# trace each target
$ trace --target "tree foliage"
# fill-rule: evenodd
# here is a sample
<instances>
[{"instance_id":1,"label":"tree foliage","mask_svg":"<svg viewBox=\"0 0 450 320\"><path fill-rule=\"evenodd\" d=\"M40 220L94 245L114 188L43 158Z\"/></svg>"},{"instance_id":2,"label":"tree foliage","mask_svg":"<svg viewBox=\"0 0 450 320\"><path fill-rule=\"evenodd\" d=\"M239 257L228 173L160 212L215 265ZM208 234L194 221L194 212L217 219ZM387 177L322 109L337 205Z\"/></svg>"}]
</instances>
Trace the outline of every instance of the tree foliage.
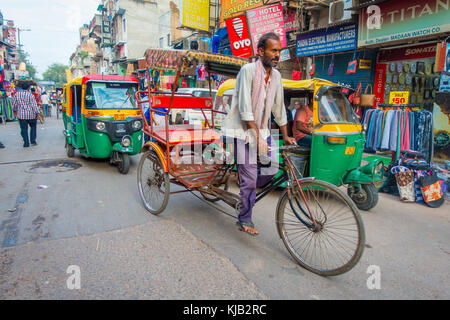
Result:
<instances>
[{"instance_id":1,"label":"tree foliage","mask_svg":"<svg viewBox=\"0 0 450 320\"><path fill-rule=\"evenodd\" d=\"M50 65L47 70L43 73L43 80L48 81L54 81L57 88L58 87L62 87L66 82L66 73L65 71L68 67L62 64L55 63L51 65Z\"/></svg>"},{"instance_id":2,"label":"tree foliage","mask_svg":"<svg viewBox=\"0 0 450 320\"><path fill-rule=\"evenodd\" d=\"M26 66L26 69L29 73L30 78L36 80L35 78L37 71L35 67L33 65L29 60L29 55L27 52L20 48L18 48L18 57L19 63L24 62Z\"/></svg>"}]
</instances>

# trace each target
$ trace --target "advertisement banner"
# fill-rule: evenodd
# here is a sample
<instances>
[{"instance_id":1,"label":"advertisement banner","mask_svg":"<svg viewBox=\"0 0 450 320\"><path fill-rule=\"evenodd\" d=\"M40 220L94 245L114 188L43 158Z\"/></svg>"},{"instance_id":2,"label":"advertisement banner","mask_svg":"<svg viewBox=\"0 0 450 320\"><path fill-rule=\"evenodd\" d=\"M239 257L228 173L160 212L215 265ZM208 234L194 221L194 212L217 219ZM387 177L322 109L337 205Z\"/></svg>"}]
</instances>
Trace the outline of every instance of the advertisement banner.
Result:
<instances>
[{"instance_id":1,"label":"advertisement banner","mask_svg":"<svg viewBox=\"0 0 450 320\"><path fill-rule=\"evenodd\" d=\"M380 12L372 11L368 8L361 9L359 17L359 27L358 46L364 46L394 41L420 37L442 33L450 31L449 1L441 0L415 0L404 1L390 0L376 5L380 10ZM376 28L376 21L381 21L380 29ZM381 18L377 19L377 14L381 14Z\"/></svg>"},{"instance_id":2,"label":"advertisement banner","mask_svg":"<svg viewBox=\"0 0 450 320\"><path fill-rule=\"evenodd\" d=\"M8 43L13 46L16 47L16 29L14 26L14 22L12 21L8 21L7 26L8 24Z\"/></svg>"},{"instance_id":3,"label":"advertisement banner","mask_svg":"<svg viewBox=\"0 0 450 320\"><path fill-rule=\"evenodd\" d=\"M233 56L244 58L247 58L254 55L252 48L252 44L250 34L248 28L247 20L245 14L240 16L236 17L225 20Z\"/></svg>"},{"instance_id":4,"label":"advertisement banner","mask_svg":"<svg viewBox=\"0 0 450 320\"><path fill-rule=\"evenodd\" d=\"M254 52L257 53L257 48L258 42L261 36L269 32L274 32L280 37L282 48L287 46L283 13L283 9L281 4L276 4L278 5L266 6L248 11L247 14L248 22L253 45Z\"/></svg>"},{"instance_id":5,"label":"advertisement banner","mask_svg":"<svg viewBox=\"0 0 450 320\"><path fill-rule=\"evenodd\" d=\"M235 16L239 15L248 10L259 7L265 4L269 4L277 1L251 0L221 0L221 15L220 17L221 25L223 25L225 20Z\"/></svg>"},{"instance_id":6,"label":"advertisement banner","mask_svg":"<svg viewBox=\"0 0 450 320\"><path fill-rule=\"evenodd\" d=\"M297 35L296 46L296 57L316 55L326 53L345 51L356 49L357 35L357 25L352 23L347 25L339 26L318 31L306 34Z\"/></svg>"},{"instance_id":7,"label":"advertisement banner","mask_svg":"<svg viewBox=\"0 0 450 320\"><path fill-rule=\"evenodd\" d=\"M377 64L375 72L374 88L375 100L375 107L384 102L384 94L385 90L386 80L387 65L385 64Z\"/></svg>"},{"instance_id":8,"label":"advertisement banner","mask_svg":"<svg viewBox=\"0 0 450 320\"><path fill-rule=\"evenodd\" d=\"M181 22L181 26L189 27L189 28L207 31L209 31L209 20L210 0L180 0L181 15L180 16Z\"/></svg>"},{"instance_id":9,"label":"advertisement banner","mask_svg":"<svg viewBox=\"0 0 450 320\"><path fill-rule=\"evenodd\" d=\"M444 92L449 92L450 94L450 44L448 43L447 42L446 51L446 57L444 66L444 70L441 74L440 84L439 91Z\"/></svg>"},{"instance_id":10,"label":"advertisement banner","mask_svg":"<svg viewBox=\"0 0 450 320\"><path fill-rule=\"evenodd\" d=\"M288 46L289 45L294 45L296 40L296 31L300 29L301 27L300 22L300 18L295 10L291 10L289 8L286 12L284 19L285 23L285 29L287 41Z\"/></svg>"}]
</instances>

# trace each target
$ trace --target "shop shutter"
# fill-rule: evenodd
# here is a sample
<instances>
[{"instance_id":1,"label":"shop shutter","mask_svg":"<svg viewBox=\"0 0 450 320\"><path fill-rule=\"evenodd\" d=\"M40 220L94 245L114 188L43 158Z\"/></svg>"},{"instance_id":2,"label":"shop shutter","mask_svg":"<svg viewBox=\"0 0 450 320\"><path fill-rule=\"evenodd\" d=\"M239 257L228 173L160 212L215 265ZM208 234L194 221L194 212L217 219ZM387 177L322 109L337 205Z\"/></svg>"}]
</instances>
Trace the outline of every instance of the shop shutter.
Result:
<instances>
[{"instance_id":1,"label":"shop shutter","mask_svg":"<svg viewBox=\"0 0 450 320\"><path fill-rule=\"evenodd\" d=\"M358 60L358 67L355 74L346 74L348 63L353 60L353 52L347 53L335 53L334 60L334 74L331 76L328 75L328 68L332 59L332 55L320 56L315 58L316 70L315 75L312 77L325 79L337 83L344 83L354 88L361 82L363 92L369 83L373 85L374 79L376 59L376 52L372 51L366 51L365 55L361 52L357 52L356 57ZM372 64L371 69L359 69L359 59L372 60Z\"/></svg>"}]
</instances>

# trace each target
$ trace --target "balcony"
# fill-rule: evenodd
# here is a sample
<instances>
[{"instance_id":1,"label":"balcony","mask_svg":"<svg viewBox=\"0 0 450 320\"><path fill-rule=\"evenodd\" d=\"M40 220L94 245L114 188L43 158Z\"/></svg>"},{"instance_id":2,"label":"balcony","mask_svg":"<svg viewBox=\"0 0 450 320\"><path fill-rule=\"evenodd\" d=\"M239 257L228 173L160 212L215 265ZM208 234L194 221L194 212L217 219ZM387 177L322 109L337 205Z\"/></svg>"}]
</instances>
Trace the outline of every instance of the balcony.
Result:
<instances>
[{"instance_id":1,"label":"balcony","mask_svg":"<svg viewBox=\"0 0 450 320\"><path fill-rule=\"evenodd\" d=\"M92 20L91 21L89 27L89 34L91 35L95 32L99 35L101 36L102 20L102 16L97 14L96 14Z\"/></svg>"}]
</instances>

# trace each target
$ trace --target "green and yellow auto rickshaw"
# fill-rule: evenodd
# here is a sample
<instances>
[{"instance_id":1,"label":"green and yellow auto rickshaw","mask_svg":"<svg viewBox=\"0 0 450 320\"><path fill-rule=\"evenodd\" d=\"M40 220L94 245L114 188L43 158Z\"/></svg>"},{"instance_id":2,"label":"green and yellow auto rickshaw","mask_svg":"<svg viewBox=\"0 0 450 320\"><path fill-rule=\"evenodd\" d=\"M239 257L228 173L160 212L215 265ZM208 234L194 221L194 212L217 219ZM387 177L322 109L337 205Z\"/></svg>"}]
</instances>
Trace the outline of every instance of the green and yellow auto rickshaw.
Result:
<instances>
[{"instance_id":1,"label":"green and yellow auto rickshaw","mask_svg":"<svg viewBox=\"0 0 450 320\"><path fill-rule=\"evenodd\" d=\"M64 130L67 130L67 116L66 112L67 106L70 100L70 90L66 89L71 87L70 86L71 81L63 86L62 100L61 103L61 110L62 118L64 126Z\"/></svg>"},{"instance_id":2,"label":"green and yellow auto rickshaw","mask_svg":"<svg viewBox=\"0 0 450 320\"><path fill-rule=\"evenodd\" d=\"M383 182L383 164L381 160L374 160L361 167L365 138L364 130L344 93L341 86L326 80L316 78L309 80L295 81L283 79L284 94L286 103L293 103L297 99L303 99L312 98L313 124L312 143L311 147L299 147L297 151L298 167L302 168L302 175L315 177L338 186L343 185L348 185L348 193L360 210L370 210L378 203L378 192L377 187ZM227 111L226 105L230 106L233 98L235 83L235 78L226 81L219 87L214 104L214 111L220 115L215 118L223 120ZM282 136L274 134L278 146L283 145Z\"/></svg>"},{"instance_id":3,"label":"green and yellow auto rickshaw","mask_svg":"<svg viewBox=\"0 0 450 320\"><path fill-rule=\"evenodd\" d=\"M119 172L123 174L128 173L130 165L130 156L139 153L143 144L142 126L143 126L141 111L132 101L134 93L138 91L138 82L137 78L112 75L90 75L74 79L65 86L66 99L63 117L65 124L66 148L68 157L73 157L76 149L85 156L95 158L110 158L110 162L117 165Z\"/></svg>"}]
</instances>

